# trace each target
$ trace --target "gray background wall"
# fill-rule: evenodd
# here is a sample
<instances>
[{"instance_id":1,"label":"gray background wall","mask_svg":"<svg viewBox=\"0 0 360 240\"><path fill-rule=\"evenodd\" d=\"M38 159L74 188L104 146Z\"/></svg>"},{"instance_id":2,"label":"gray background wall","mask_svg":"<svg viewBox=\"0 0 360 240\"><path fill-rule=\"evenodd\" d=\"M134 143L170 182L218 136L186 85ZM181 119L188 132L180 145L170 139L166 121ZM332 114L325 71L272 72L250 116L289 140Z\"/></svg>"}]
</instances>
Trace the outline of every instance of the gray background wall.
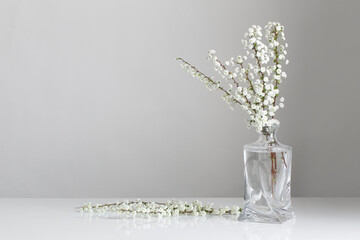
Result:
<instances>
[{"instance_id":1,"label":"gray background wall","mask_svg":"<svg viewBox=\"0 0 360 240\"><path fill-rule=\"evenodd\" d=\"M215 74L205 59L208 49L216 49L223 60L244 52L240 40L251 24L265 25L268 20L280 21L286 28L291 64L287 67L288 78L281 88L286 100L286 108L278 114L282 125L279 134L280 141L293 147L293 196L360 196L359 121L358 93L360 88L359 1L188 1L140 1L96 0L57 1L37 0L32 1L0 0L0 197L135 197L148 196L170 197L243 196L243 169L242 146L256 139L255 130L247 130L244 121L245 113L239 109L232 112L220 98L220 94L207 91L199 81L191 78L173 59L180 54L203 70Z\"/></svg>"}]
</instances>

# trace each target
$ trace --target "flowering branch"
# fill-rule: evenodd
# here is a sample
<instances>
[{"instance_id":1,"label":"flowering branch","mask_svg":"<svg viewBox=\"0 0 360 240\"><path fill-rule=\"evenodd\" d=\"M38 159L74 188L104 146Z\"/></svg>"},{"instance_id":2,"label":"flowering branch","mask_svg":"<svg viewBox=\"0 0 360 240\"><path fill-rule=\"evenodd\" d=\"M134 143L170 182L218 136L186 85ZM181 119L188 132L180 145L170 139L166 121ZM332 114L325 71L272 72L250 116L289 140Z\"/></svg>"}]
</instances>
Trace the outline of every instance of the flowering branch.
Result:
<instances>
[{"instance_id":1,"label":"flowering branch","mask_svg":"<svg viewBox=\"0 0 360 240\"><path fill-rule=\"evenodd\" d=\"M106 212L113 212L117 213L126 217L132 217L139 216L148 218L152 216L157 217L166 217L183 215L204 216L208 214L213 215L221 215L226 214L237 215L241 212L241 208L237 206L234 206L231 208L227 206L218 208L214 208L212 203L203 203L197 200L190 203L181 201L172 200L164 202L152 202L142 201L139 199L136 201L128 201L128 200L120 202L104 204L97 204L93 205L89 202L78 208L82 212L88 212L90 213L95 212L99 213Z\"/></svg>"},{"instance_id":2,"label":"flowering branch","mask_svg":"<svg viewBox=\"0 0 360 240\"><path fill-rule=\"evenodd\" d=\"M222 86L220 80L216 82L185 61L181 57L176 60L181 60L183 65L193 76L199 78L211 90L219 89L225 93L223 97L226 102L229 103L232 109L234 103L238 103L248 114L248 126L256 127L258 133L265 127L280 123L275 117L275 112L280 108L284 108L284 98L280 97L280 102L277 106L277 100L279 93L279 85L282 81L282 79L287 77L286 73L283 71L281 63L283 60L287 65L289 61L285 59L287 44L285 42L284 27L277 22L269 22L265 27L265 31L266 45L262 40L262 30L260 26L254 25L245 33L244 38L242 42L246 51L246 56L238 56L235 61L233 57L223 65L215 54L215 50L209 50L208 55L208 60L212 60L214 65L214 69L224 79L228 87ZM243 64L249 58L255 60L255 66L251 63ZM247 82L249 86L243 87L239 86L241 82ZM235 67L234 72L227 67Z\"/></svg>"},{"instance_id":3,"label":"flowering branch","mask_svg":"<svg viewBox=\"0 0 360 240\"><path fill-rule=\"evenodd\" d=\"M195 67L180 57L179 57L175 59L183 62L183 67L187 69L193 76L198 78L211 90L213 90L213 88L218 89L219 89L225 93L224 100L230 101L228 99L229 96L232 101L241 105L243 104L236 99L230 97L233 96L226 90L221 86L220 87L220 82L217 82L217 83L209 77L205 75L205 74L201 72Z\"/></svg>"}]
</instances>

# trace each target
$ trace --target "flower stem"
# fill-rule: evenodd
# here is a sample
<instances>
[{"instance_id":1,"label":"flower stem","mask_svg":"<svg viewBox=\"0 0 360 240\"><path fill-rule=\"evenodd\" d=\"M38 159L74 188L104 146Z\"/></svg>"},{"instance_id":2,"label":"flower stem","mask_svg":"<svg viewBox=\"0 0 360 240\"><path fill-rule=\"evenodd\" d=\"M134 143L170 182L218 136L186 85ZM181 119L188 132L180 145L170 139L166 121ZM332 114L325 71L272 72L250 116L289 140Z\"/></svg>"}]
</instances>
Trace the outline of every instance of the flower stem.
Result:
<instances>
[{"instance_id":1,"label":"flower stem","mask_svg":"<svg viewBox=\"0 0 360 240\"><path fill-rule=\"evenodd\" d=\"M274 194L274 187L276 187L276 175L277 169L276 158L276 154L275 152L271 152L271 159L272 163L271 174L271 182L272 194Z\"/></svg>"}]
</instances>

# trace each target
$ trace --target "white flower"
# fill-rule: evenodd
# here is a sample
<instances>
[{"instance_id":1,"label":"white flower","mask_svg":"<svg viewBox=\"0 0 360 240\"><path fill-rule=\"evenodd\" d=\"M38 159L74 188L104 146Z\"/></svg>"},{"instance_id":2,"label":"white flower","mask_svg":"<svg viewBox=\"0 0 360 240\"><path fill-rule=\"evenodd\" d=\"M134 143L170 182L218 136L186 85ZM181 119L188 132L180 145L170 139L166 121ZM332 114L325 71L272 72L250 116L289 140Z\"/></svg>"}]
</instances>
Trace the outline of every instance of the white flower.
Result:
<instances>
[{"instance_id":1,"label":"white flower","mask_svg":"<svg viewBox=\"0 0 360 240\"><path fill-rule=\"evenodd\" d=\"M275 125L273 124L278 125L281 123L276 119L270 119L268 122L268 126Z\"/></svg>"},{"instance_id":2,"label":"white flower","mask_svg":"<svg viewBox=\"0 0 360 240\"><path fill-rule=\"evenodd\" d=\"M284 100L284 97L281 97L280 100L280 102L284 102L285 98Z\"/></svg>"},{"instance_id":3,"label":"white flower","mask_svg":"<svg viewBox=\"0 0 360 240\"><path fill-rule=\"evenodd\" d=\"M284 103L281 102L279 105L280 108L284 108Z\"/></svg>"},{"instance_id":4,"label":"white flower","mask_svg":"<svg viewBox=\"0 0 360 240\"><path fill-rule=\"evenodd\" d=\"M220 216L221 215L225 214L225 212L226 212L224 208L220 208L219 211Z\"/></svg>"}]
</instances>

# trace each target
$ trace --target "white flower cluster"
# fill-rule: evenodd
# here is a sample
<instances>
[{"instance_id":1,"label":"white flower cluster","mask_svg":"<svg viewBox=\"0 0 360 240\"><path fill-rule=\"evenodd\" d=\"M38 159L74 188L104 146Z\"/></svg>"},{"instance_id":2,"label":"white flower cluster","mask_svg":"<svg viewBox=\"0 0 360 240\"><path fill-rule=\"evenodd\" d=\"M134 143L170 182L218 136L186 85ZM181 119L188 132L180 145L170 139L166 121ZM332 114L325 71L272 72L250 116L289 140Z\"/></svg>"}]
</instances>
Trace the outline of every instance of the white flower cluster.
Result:
<instances>
[{"instance_id":1,"label":"white flower cluster","mask_svg":"<svg viewBox=\"0 0 360 240\"><path fill-rule=\"evenodd\" d=\"M223 98L229 104L232 110L234 105L239 104L248 114L247 122L249 127L254 127L260 132L264 127L281 123L275 118L275 114L278 109L284 107L284 97L279 98L279 104L276 103L279 95L279 84L288 76L282 67L283 62L287 65L290 61L286 59L288 45L285 41L284 26L277 22L269 22L265 27L265 34L263 35L261 26L253 25L245 34L242 42L246 51L246 55L240 55L235 58L231 58L223 64L215 54L215 50L209 50L208 54L208 58L214 65L214 69L221 77L223 81L216 81L202 73L193 66L181 58L176 59L182 61L182 66L195 77L199 79L206 85L209 90L220 90L224 93ZM241 83L246 85L240 86Z\"/></svg>"},{"instance_id":2,"label":"white flower cluster","mask_svg":"<svg viewBox=\"0 0 360 240\"><path fill-rule=\"evenodd\" d=\"M221 215L225 214L238 215L241 210L239 206L234 206L231 208L227 206L215 209L212 203L203 203L197 200L190 203L178 200L170 200L163 203L155 202L150 202L142 201L139 199L136 201L125 201L113 203L92 205L90 202L83 205L80 209L81 212L95 212L99 213L106 212L113 212L117 213L126 217L133 217L138 216L147 218L150 217L166 217L183 215L202 216L206 216L207 214L214 215Z\"/></svg>"}]
</instances>

